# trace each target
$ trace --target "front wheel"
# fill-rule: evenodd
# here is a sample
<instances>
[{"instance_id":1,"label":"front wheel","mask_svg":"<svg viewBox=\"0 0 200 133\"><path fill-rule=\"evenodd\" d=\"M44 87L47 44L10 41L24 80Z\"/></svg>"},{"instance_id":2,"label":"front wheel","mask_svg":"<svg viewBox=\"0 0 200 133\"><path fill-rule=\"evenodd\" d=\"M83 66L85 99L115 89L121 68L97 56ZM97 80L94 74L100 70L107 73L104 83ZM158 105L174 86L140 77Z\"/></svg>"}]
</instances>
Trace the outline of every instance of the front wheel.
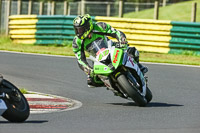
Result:
<instances>
[{"instance_id":1,"label":"front wheel","mask_svg":"<svg viewBox=\"0 0 200 133\"><path fill-rule=\"evenodd\" d=\"M147 86L146 94L145 98L146 98L148 104L150 101L151 101L153 96L152 97L152 93L148 87Z\"/></svg>"},{"instance_id":2,"label":"front wheel","mask_svg":"<svg viewBox=\"0 0 200 133\"><path fill-rule=\"evenodd\" d=\"M5 92L6 94L6 98L5 96L4 100L6 104L8 109L4 112L2 116L6 119L11 122L23 122L29 117L30 111L29 105L25 97L24 96L17 87L16 87L11 83L8 81L4 79L2 82L1 86L5 89L6 89L7 92Z\"/></svg>"},{"instance_id":3,"label":"front wheel","mask_svg":"<svg viewBox=\"0 0 200 133\"><path fill-rule=\"evenodd\" d=\"M131 84L131 83L124 74L121 74L117 79L118 82L121 87L121 88L123 91L124 92L134 101L136 101L134 102L140 106L146 106L147 102L148 101L144 98L145 97L141 95L138 91L139 91L136 87Z\"/></svg>"}]
</instances>

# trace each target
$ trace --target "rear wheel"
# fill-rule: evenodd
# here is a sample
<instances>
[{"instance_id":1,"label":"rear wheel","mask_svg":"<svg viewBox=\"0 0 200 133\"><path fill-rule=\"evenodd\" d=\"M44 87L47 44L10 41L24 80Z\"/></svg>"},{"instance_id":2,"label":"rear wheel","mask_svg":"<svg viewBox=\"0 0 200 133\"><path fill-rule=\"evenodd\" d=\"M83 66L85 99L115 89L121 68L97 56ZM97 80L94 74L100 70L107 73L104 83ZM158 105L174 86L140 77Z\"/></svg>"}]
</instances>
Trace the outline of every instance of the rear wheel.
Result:
<instances>
[{"instance_id":1,"label":"rear wheel","mask_svg":"<svg viewBox=\"0 0 200 133\"><path fill-rule=\"evenodd\" d=\"M4 79L1 84L4 89L6 89L7 92L5 92L6 94L6 98L5 96L4 100L6 104L8 109L4 112L2 116L6 119L11 122L23 122L29 117L30 111L29 105L25 97L24 96L17 87L16 87L11 83L8 81Z\"/></svg>"},{"instance_id":2,"label":"rear wheel","mask_svg":"<svg viewBox=\"0 0 200 133\"><path fill-rule=\"evenodd\" d=\"M140 106L145 106L147 104L147 100L140 94L138 89L133 85L132 85L130 80L128 79L127 78L124 74L121 74L117 79L118 82L121 87L121 88L123 91L124 92L134 101L136 101L134 102Z\"/></svg>"}]
</instances>

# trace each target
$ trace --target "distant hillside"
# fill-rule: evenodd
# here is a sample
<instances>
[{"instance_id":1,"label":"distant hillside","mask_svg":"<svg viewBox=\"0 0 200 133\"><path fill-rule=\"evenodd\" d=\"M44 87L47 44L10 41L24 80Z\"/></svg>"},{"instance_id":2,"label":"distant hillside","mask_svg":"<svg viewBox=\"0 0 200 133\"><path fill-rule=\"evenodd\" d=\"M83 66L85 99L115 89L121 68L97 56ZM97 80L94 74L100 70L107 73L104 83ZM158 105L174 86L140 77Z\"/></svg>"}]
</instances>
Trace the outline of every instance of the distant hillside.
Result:
<instances>
[{"instance_id":1,"label":"distant hillside","mask_svg":"<svg viewBox=\"0 0 200 133\"><path fill-rule=\"evenodd\" d=\"M197 17L196 21L199 22L200 22L200 0L193 0L191 1L186 2L182 2L175 4L174 4L164 7L160 7L159 10L159 20L164 20L181 21L191 21L191 14L192 4L193 2L197 2ZM134 18L149 19L153 19L154 9L148 9L138 12L133 12L124 14L124 17L127 18Z\"/></svg>"}]
</instances>

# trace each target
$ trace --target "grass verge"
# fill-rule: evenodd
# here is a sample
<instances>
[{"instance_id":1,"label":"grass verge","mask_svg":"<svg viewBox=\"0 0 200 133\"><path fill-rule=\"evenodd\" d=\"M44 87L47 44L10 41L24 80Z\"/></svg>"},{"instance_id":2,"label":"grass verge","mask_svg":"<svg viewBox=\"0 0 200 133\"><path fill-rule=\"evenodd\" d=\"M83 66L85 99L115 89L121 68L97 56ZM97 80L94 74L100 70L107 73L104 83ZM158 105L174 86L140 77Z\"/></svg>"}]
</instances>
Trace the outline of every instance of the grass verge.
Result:
<instances>
[{"instance_id":1,"label":"grass verge","mask_svg":"<svg viewBox=\"0 0 200 133\"><path fill-rule=\"evenodd\" d=\"M19 88L19 90L20 90L22 94L30 94L27 89L23 88Z\"/></svg>"},{"instance_id":2,"label":"grass verge","mask_svg":"<svg viewBox=\"0 0 200 133\"><path fill-rule=\"evenodd\" d=\"M199 22L200 22L200 10L199 11L198 9L200 9L200 2L199 0L192 0L190 1L182 2L170 5L164 7L160 7L159 10L159 19L162 20L182 21L191 21L192 4L193 2L197 2L197 14L196 12L197 16L196 21ZM153 19L154 9L152 8L153 9L148 9L137 12L132 12L124 14L124 17L127 18L131 18L148 19Z\"/></svg>"},{"instance_id":3,"label":"grass verge","mask_svg":"<svg viewBox=\"0 0 200 133\"><path fill-rule=\"evenodd\" d=\"M57 55L70 56L74 56L74 54L71 46L49 46L32 45L28 44L18 44L12 43L12 42L9 37L0 37L0 50L12 51L30 53L35 53L46 54ZM152 53L140 52L140 61L145 62L167 63L177 64L196 65L200 66L200 56L192 55L188 55L188 53L182 54L181 55L175 54L168 54Z\"/></svg>"}]
</instances>

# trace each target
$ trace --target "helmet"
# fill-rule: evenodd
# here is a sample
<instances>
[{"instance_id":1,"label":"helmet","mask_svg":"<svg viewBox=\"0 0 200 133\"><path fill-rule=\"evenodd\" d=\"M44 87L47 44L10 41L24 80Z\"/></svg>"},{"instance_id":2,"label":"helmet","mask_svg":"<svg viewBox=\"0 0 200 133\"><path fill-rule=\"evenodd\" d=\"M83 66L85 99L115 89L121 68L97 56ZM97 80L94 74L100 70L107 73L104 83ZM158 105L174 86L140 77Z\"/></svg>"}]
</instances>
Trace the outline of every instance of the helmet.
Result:
<instances>
[{"instance_id":1,"label":"helmet","mask_svg":"<svg viewBox=\"0 0 200 133\"><path fill-rule=\"evenodd\" d=\"M92 30L93 28L93 24L91 16L88 14L87 14L83 16L78 16L74 19L73 24L75 32L75 34L76 34L78 38L83 39L85 39L89 34Z\"/></svg>"}]
</instances>

